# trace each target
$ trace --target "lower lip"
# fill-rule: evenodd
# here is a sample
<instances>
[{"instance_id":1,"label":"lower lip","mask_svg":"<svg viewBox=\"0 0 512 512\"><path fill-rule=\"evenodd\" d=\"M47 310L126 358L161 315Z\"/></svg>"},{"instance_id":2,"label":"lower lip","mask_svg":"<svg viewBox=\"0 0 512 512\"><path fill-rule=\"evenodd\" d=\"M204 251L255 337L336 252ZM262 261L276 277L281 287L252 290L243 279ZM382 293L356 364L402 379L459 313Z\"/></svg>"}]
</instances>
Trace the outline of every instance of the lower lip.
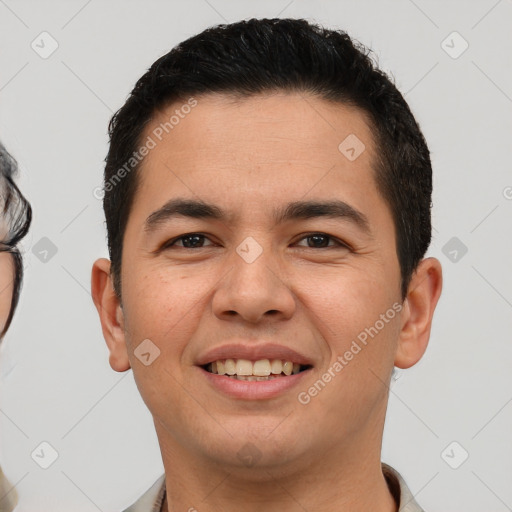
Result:
<instances>
[{"instance_id":1,"label":"lower lip","mask_svg":"<svg viewBox=\"0 0 512 512\"><path fill-rule=\"evenodd\" d=\"M282 376L266 381L248 381L240 380L222 375L214 374L207 371L200 367L198 368L208 380L213 387L231 397L240 399L255 400L269 399L277 396L289 390L300 383L304 376L309 373L311 368L289 376Z\"/></svg>"}]
</instances>

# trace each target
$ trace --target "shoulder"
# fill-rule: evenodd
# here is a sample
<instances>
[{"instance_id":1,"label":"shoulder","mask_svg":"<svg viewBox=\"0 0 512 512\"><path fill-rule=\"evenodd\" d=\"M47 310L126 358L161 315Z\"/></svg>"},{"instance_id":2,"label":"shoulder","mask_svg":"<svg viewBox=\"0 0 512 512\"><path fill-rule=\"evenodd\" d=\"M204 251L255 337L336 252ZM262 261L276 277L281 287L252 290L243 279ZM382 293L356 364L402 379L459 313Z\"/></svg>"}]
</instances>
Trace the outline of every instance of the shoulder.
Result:
<instances>
[{"instance_id":1,"label":"shoulder","mask_svg":"<svg viewBox=\"0 0 512 512\"><path fill-rule=\"evenodd\" d=\"M165 475L162 475L138 500L123 512L160 512L165 492Z\"/></svg>"},{"instance_id":2,"label":"shoulder","mask_svg":"<svg viewBox=\"0 0 512 512\"><path fill-rule=\"evenodd\" d=\"M3 472L0 466L0 512L11 512L16 505L18 500L16 490L7 480L3 473Z\"/></svg>"},{"instance_id":3,"label":"shoulder","mask_svg":"<svg viewBox=\"0 0 512 512\"><path fill-rule=\"evenodd\" d=\"M400 473L390 466L388 464L382 463L382 471L388 484L389 489L399 506L399 512L425 512L416 501L414 497Z\"/></svg>"}]
</instances>

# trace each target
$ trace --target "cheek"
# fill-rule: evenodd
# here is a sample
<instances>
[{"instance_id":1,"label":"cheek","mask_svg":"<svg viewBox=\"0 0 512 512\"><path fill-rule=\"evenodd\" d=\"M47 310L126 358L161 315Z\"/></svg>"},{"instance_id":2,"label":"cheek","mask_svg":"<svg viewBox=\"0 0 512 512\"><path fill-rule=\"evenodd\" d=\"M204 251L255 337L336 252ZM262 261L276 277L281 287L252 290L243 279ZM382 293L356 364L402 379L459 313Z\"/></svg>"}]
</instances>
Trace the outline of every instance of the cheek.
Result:
<instances>
[{"instance_id":1,"label":"cheek","mask_svg":"<svg viewBox=\"0 0 512 512\"><path fill-rule=\"evenodd\" d=\"M298 275L296 281L297 285L296 292L304 306L306 316L311 311L313 319L327 339L331 338L343 343L374 323L398 300L399 280L394 274L390 277L382 268L371 269L369 265L362 265L361 268L351 267L344 267L334 268L320 274L308 273L307 279Z\"/></svg>"},{"instance_id":2,"label":"cheek","mask_svg":"<svg viewBox=\"0 0 512 512\"><path fill-rule=\"evenodd\" d=\"M125 323L125 337L131 365L139 392L150 411L161 411L162 403L171 404L179 410L186 410L187 393L183 393L183 381L184 359L187 354L187 347L195 332L203 314L208 294L208 279L189 278L175 274L168 269L158 268L139 270L134 266L132 274L123 281L123 304ZM147 367L137 357L139 343L148 338L157 348L157 356ZM170 424L175 420L171 418L167 420Z\"/></svg>"},{"instance_id":3,"label":"cheek","mask_svg":"<svg viewBox=\"0 0 512 512\"><path fill-rule=\"evenodd\" d=\"M134 349L141 340L148 338L152 340L164 354L169 356L171 361L177 357L191 337L203 313L214 282L207 273L201 273L200 277L192 272L185 273L179 268L172 269L163 262L152 266L145 265L144 269L133 266L133 271L123 282L123 304L128 342Z\"/></svg>"},{"instance_id":4,"label":"cheek","mask_svg":"<svg viewBox=\"0 0 512 512\"><path fill-rule=\"evenodd\" d=\"M400 314L395 310L400 308L400 304L397 284L390 281L397 275L390 276L381 270L372 270L368 265L363 272L353 268L335 269L327 280L326 276L314 280L311 273L307 281L303 280L302 297L306 315L314 322L325 357L326 366L321 371L329 372L335 376L323 374L326 380L333 383L327 385L329 392L319 394L318 407L329 407L329 400L342 403L349 409L363 414L381 399L386 389L384 384L393 365L394 356L400 325ZM368 404L368 408L362 406L361 402Z\"/></svg>"},{"instance_id":5,"label":"cheek","mask_svg":"<svg viewBox=\"0 0 512 512\"><path fill-rule=\"evenodd\" d=\"M347 271L335 279L311 285L303 292L305 312L313 321L320 336L326 356L325 365L318 374L315 389L302 390L311 395L316 417L327 416L326 421L331 421L333 430L339 427L340 415L352 415L356 425L364 423L374 409L382 404L387 392L386 382L392 369L396 344L400 325L399 303L397 293L388 293L389 285L384 275L377 276L370 273L351 273Z\"/></svg>"}]
</instances>

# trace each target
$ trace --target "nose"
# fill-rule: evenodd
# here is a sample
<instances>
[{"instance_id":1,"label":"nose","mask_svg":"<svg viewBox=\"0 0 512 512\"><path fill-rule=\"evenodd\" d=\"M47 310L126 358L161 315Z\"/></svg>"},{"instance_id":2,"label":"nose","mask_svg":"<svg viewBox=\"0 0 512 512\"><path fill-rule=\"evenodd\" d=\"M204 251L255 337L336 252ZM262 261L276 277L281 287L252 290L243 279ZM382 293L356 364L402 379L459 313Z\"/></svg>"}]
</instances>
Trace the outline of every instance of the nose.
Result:
<instances>
[{"instance_id":1,"label":"nose","mask_svg":"<svg viewBox=\"0 0 512 512\"><path fill-rule=\"evenodd\" d=\"M291 318L295 311L296 305L293 293L285 282L283 277L278 276L277 265L273 265L271 249L265 249L255 261L245 260L235 252L228 264L231 268L219 283L212 298L212 306L214 314L221 320L243 320L253 325L268 319L283 320Z\"/></svg>"}]
</instances>

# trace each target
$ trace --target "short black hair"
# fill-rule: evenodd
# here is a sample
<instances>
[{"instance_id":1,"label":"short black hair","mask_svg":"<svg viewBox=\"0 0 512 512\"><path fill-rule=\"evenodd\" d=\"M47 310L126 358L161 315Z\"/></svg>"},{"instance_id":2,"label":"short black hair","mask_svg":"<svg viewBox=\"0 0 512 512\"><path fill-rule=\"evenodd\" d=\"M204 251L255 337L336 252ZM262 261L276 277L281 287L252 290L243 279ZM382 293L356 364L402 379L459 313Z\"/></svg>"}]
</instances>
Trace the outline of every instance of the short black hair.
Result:
<instances>
[{"instance_id":1,"label":"short black hair","mask_svg":"<svg viewBox=\"0 0 512 512\"><path fill-rule=\"evenodd\" d=\"M121 282L120 275L124 233L138 183L137 171L140 165L134 163L127 173L126 166L141 143L144 130L158 111L172 103L194 95L221 93L243 97L269 92L303 92L359 109L367 119L376 141L375 177L377 186L390 208L396 230L396 249L401 271L401 292L404 299L412 274L428 249L431 238L431 216L432 174L430 155L425 139L407 103L388 76L377 67L368 49L341 30L330 30L301 19L252 19L211 27L179 44L167 54L158 59L138 81L123 107L114 114L109 125L110 146L106 159L103 203L106 219L108 242L114 288L121 299Z\"/></svg>"},{"instance_id":2,"label":"short black hair","mask_svg":"<svg viewBox=\"0 0 512 512\"><path fill-rule=\"evenodd\" d=\"M2 226L2 235L0 239L0 252L7 252L12 254L14 269L13 294L9 314L2 332L0 334L0 340L4 336L10 325L19 301L19 297L23 279L23 259L17 246L27 233L31 224L32 214L31 205L20 191L14 180L18 169L16 161L7 151L4 146L0 143L0 222Z\"/></svg>"}]
</instances>

